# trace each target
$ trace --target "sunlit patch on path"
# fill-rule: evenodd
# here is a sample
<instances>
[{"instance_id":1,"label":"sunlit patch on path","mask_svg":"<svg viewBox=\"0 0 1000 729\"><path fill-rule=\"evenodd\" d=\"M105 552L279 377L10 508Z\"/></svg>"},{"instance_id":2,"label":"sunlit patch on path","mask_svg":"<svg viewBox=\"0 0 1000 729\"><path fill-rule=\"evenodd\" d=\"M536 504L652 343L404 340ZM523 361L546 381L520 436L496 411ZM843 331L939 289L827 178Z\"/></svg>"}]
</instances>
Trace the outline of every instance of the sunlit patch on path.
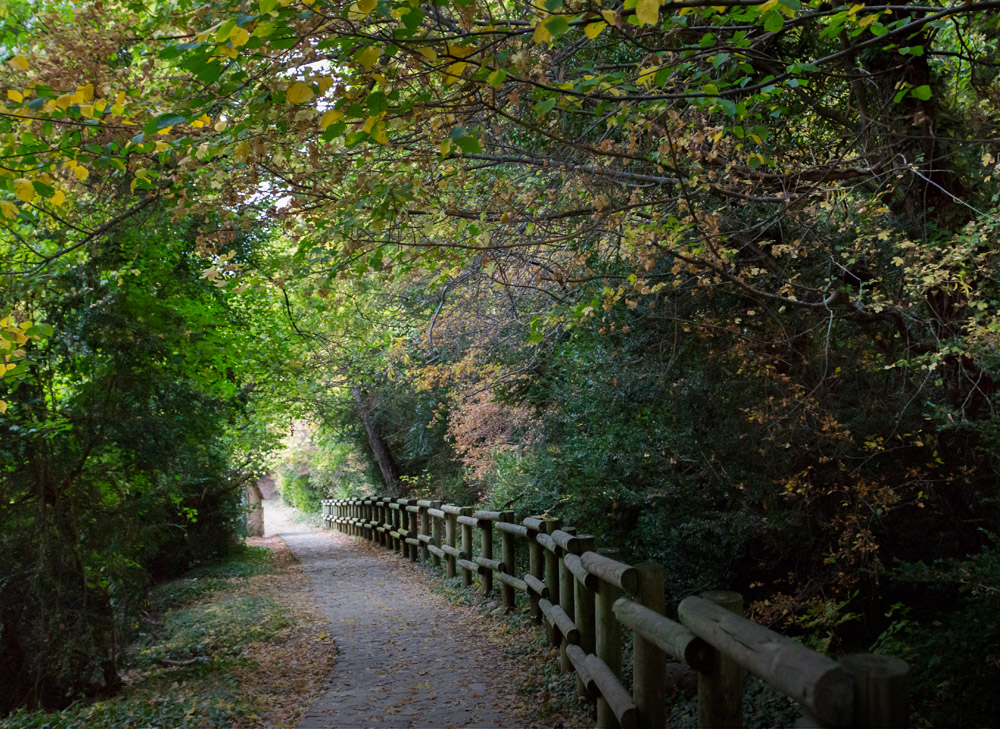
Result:
<instances>
[{"instance_id":1,"label":"sunlit patch on path","mask_svg":"<svg viewBox=\"0 0 1000 729\"><path fill-rule=\"evenodd\" d=\"M325 613L338 648L338 659L327 691L306 714L299 729L353 729L357 727L377 727L381 729L441 729L467 727L518 727L522 724L508 712L516 701L508 684L518 669L506 663L493 647L485 646L475 631L476 615L470 610L457 607L431 592L413 573L411 567L342 534L309 529L288 519L283 510L269 503L264 507L267 532L280 534L301 564Z\"/></svg>"}]
</instances>

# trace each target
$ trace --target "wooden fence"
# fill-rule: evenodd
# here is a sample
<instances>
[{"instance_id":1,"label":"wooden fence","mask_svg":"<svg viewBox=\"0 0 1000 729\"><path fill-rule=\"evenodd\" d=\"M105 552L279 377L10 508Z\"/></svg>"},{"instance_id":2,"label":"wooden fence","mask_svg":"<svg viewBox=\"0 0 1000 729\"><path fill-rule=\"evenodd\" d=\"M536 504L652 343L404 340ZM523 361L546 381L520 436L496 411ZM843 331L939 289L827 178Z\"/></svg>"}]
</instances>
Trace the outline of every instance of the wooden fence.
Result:
<instances>
[{"instance_id":1,"label":"wooden fence","mask_svg":"<svg viewBox=\"0 0 1000 729\"><path fill-rule=\"evenodd\" d=\"M549 518L526 518L517 524L511 511L481 511L435 501L370 497L323 501L324 522L342 532L373 541L413 561L422 560L444 568L448 577L460 575L463 586L472 586L476 574L485 595L491 595L497 582L505 609L515 610L515 591L526 593L534 620L545 623L549 640L560 648L562 669L575 672L579 694L597 702L597 727L658 728L666 726L665 666L668 655L695 670L698 676L698 725L703 728L742 727L745 671L750 672L797 703L803 711L797 727L906 727L908 720L908 665L896 657L862 654L834 660L742 617L742 597L738 593L717 591L686 598L679 604L677 621L665 616L663 568L654 562L631 566L616 559L616 550L596 549L592 538ZM632 692L622 684L622 629L633 632ZM514 540L527 542L528 565L517 565ZM479 531L479 555L474 555L474 529ZM499 560L493 550L499 536Z\"/></svg>"}]
</instances>

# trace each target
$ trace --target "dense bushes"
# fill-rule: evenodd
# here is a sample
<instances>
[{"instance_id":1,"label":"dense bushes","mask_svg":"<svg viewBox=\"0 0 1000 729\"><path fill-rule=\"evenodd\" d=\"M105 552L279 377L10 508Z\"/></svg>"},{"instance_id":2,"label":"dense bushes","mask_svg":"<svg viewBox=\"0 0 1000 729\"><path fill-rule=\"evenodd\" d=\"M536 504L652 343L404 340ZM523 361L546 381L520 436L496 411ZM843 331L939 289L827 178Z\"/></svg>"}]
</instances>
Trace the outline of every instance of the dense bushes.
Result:
<instances>
[{"instance_id":1,"label":"dense bushes","mask_svg":"<svg viewBox=\"0 0 1000 729\"><path fill-rule=\"evenodd\" d=\"M428 364L421 334L416 332L406 353L385 352L387 375L376 390L381 426L396 454L411 494L514 510L518 517L546 513L619 546L628 560L656 559L666 567L668 597L675 600L704 588L723 587L744 592L752 615L823 650L842 652L877 648L908 657L914 662L919 713L938 724L953 715L970 724L992 723L997 714L987 685L1000 678L1000 666L990 641L997 628L995 550L988 535L1000 526L994 485L996 420L986 408L957 417L956 401L983 397L963 379L960 362L946 361L937 370L903 365L910 343L893 336L888 326L781 312L737 325L721 325L726 310L748 306L737 296L697 298L680 286L678 292L637 297L638 306L608 305L604 321L557 328L541 343L498 345L495 339L441 346ZM419 434L420 460L407 456L415 450L402 434ZM451 486L460 467L470 485L465 493ZM663 316L662 308L684 316Z\"/></svg>"},{"instance_id":2,"label":"dense bushes","mask_svg":"<svg viewBox=\"0 0 1000 729\"><path fill-rule=\"evenodd\" d=\"M140 229L125 230L85 264L70 268L45 287L25 292L6 290L0 303L16 320L45 319L56 331L47 342L30 342L30 369L16 382L3 388L10 407L0 422L0 669L0 714L21 705L59 708L82 696L116 688L119 659L132 636L149 584L232 550L241 529L241 474L234 470L232 428L245 404L234 370L227 370L228 328L239 316L206 281L199 280L199 261L183 253L176 242L193 230L154 216Z\"/></svg>"}]
</instances>

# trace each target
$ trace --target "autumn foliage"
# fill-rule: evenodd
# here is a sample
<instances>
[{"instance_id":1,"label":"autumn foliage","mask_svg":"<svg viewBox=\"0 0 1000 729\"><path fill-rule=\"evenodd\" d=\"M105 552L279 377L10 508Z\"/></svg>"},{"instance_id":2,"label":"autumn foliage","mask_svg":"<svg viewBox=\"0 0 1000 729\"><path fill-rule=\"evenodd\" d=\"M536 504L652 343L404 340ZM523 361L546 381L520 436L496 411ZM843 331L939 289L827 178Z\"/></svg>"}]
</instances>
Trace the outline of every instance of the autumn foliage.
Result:
<instances>
[{"instance_id":1,"label":"autumn foliage","mask_svg":"<svg viewBox=\"0 0 1000 729\"><path fill-rule=\"evenodd\" d=\"M195 389L238 400L261 435L290 414L320 423L335 452L351 441L372 458L371 480L387 489L555 514L667 566L671 598L718 585L743 590L759 619L784 625L831 649L886 646L920 660L962 636L968 618L993 637L997 512L998 248L997 14L990 2L884 5L791 0L443 1L422 4L403 0L131 3L13 0L1 11L0 245L5 261L3 427L25 428L34 416L23 395L46 371L72 389L87 373L50 354L73 339L71 320L55 327L59 308L142 277L149 292L174 275L141 256L102 261L154 211L186 234L160 228L198 280L170 301L209 297L239 332L237 350L220 357ZM175 358L217 325L184 308L191 325L171 324ZM956 700L919 709L929 722L953 713L973 723L992 715ZM979 682L995 674L996 655L975 655ZM313 499L338 487L317 477ZM931 665L925 685L943 685Z\"/></svg>"}]
</instances>

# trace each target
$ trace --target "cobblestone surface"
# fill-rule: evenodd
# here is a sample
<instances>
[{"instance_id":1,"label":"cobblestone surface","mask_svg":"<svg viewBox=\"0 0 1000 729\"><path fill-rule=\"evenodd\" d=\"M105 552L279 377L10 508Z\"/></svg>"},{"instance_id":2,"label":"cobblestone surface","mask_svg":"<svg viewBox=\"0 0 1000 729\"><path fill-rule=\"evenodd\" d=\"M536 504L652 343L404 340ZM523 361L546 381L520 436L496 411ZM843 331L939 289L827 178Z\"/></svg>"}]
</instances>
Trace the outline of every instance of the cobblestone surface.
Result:
<instances>
[{"instance_id":1,"label":"cobblestone surface","mask_svg":"<svg viewBox=\"0 0 1000 729\"><path fill-rule=\"evenodd\" d=\"M336 532L314 529L294 521L290 511L273 502L265 502L265 526L268 534L280 534L299 561L326 615L338 649L338 658L327 691L306 714L298 729L457 729L467 727L508 729L524 725L504 710L516 704L511 688L503 685L503 676L515 676L517 669L477 636L479 618L472 609L456 606L430 591L410 565L384 550Z\"/></svg>"}]
</instances>

